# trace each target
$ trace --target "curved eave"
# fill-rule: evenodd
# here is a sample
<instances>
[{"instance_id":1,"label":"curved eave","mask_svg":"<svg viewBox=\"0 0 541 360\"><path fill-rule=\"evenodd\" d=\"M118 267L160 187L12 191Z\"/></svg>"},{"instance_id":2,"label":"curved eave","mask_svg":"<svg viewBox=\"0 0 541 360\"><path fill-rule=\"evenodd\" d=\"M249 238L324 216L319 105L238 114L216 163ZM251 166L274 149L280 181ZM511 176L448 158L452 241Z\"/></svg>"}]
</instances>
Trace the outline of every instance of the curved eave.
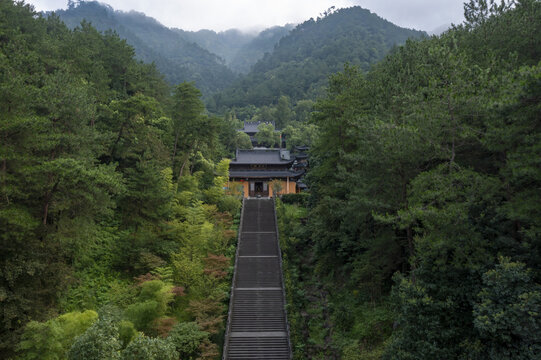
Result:
<instances>
[{"instance_id":1,"label":"curved eave","mask_svg":"<svg viewBox=\"0 0 541 360\"><path fill-rule=\"evenodd\" d=\"M230 162L230 168L231 166L240 165L281 165L285 166L293 164L293 162L296 160L293 159L289 160L284 160L277 162L271 162L259 161L261 162L255 161L250 161L238 162L234 160Z\"/></svg>"},{"instance_id":2,"label":"curved eave","mask_svg":"<svg viewBox=\"0 0 541 360\"><path fill-rule=\"evenodd\" d=\"M295 178L299 177L304 174L304 171L230 171L229 176L231 178L237 178L241 179L252 178Z\"/></svg>"}]
</instances>

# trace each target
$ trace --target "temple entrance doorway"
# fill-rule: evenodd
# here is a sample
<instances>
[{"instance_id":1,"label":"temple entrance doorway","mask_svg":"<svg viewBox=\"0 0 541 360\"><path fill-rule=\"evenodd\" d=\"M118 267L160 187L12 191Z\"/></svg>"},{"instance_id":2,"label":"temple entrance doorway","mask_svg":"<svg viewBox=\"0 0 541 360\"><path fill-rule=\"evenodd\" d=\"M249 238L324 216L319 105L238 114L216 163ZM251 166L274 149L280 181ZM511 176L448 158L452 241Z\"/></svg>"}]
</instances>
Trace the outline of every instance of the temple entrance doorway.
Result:
<instances>
[{"instance_id":1,"label":"temple entrance doorway","mask_svg":"<svg viewBox=\"0 0 541 360\"><path fill-rule=\"evenodd\" d=\"M249 196L252 197L256 197L258 196L263 197L267 197L269 196L269 192L268 183L263 181L252 181L254 182L250 182L250 189Z\"/></svg>"}]
</instances>

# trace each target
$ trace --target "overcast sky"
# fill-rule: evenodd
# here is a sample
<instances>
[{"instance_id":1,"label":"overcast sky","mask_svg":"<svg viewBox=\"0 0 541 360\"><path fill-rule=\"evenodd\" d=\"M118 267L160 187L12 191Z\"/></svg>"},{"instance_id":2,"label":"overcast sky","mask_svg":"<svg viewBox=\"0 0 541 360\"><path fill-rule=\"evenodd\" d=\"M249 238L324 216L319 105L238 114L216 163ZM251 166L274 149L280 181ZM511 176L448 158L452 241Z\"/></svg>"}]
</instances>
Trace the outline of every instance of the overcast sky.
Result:
<instances>
[{"instance_id":1,"label":"overcast sky","mask_svg":"<svg viewBox=\"0 0 541 360\"><path fill-rule=\"evenodd\" d=\"M463 21L463 0L337 0L333 1L319 0L102 0L117 10L127 11L132 10L142 12L156 19L166 26L181 28L187 30L212 29L218 31L234 28L246 30L261 29L275 25L283 25L287 23L299 23L316 16L333 5L339 8L359 5L400 26L428 31L434 30L442 25L453 23L457 24ZM39 11L54 10L67 7L67 0L25 0Z\"/></svg>"}]
</instances>

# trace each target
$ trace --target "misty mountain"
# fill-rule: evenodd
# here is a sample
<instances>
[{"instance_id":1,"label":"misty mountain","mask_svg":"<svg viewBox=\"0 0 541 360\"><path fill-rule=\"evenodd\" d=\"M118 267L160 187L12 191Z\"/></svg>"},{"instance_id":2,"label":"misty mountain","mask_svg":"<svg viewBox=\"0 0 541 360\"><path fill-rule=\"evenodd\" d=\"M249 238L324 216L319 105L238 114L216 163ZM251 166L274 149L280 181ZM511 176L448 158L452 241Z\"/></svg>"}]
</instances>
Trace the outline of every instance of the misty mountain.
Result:
<instances>
[{"instance_id":1,"label":"misty mountain","mask_svg":"<svg viewBox=\"0 0 541 360\"><path fill-rule=\"evenodd\" d=\"M112 30L134 47L137 57L144 62L154 62L159 70L172 85L185 81L195 81L196 85L206 95L220 90L231 84L237 76L226 66L223 59L193 42L182 37L179 33L164 26L154 19L141 13L116 11L108 5L93 2L81 2L76 6L71 6L66 10L59 10L55 12L68 27L75 28L84 20L89 22L100 31Z\"/></svg>"},{"instance_id":2,"label":"misty mountain","mask_svg":"<svg viewBox=\"0 0 541 360\"><path fill-rule=\"evenodd\" d=\"M366 70L374 63L383 58L393 46L403 44L409 37L418 38L427 35L423 32L401 28L360 7L328 11L321 18L311 19L295 27L291 25L272 27L256 35L234 30L219 32L204 30L194 32L167 28L154 19L141 13L116 11L109 6L93 1L71 4L67 10L60 10L55 13L71 28L76 28L84 19L101 31L113 30L133 46L138 58L145 62L154 62L159 70L172 85L185 81L194 81L208 99L210 95L215 94L209 105L212 110L234 106L274 104L279 96L287 94L292 100L313 99L322 94L329 75L341 70L346 62ZM234 72L246 74L239 78Z\"/></svg>"},{"instance_id":3,"label":"misty mountain","mask_svg":"<svg viewBox=\"0 0 541 360\"><path fill-rule=\"evenodd\" d=\"M259 60L267 53L271 53L276 45L278 44L279 40L288 34L296 25L288 24L284 26L277 26L269 28L261 32L251 41L243 46L232 61L231 64L231 68L236 71L243 73L249 72L254 64Z\"/></svg>"},{"instance_id":4,"label":"misty mountain","mask_svg":"<svg viewBox=\"0 0 541 360\"><path fill-rule=\"evenodd\" d=\"M292 100L311 99L323 94L329 75L343 69L344 63L358 66L367 71L372 64L382 59L394 46L402 44L409 38L419 38L428 35L424 32L399 27L360 6L328 12L321 18L311 19L299 25L279 41L272 53L268 53L254 65L250 73L236 81L234 85L214 97L213 107L217 109L235 106L244 106L252 104L258 106L274 103L282 95L288 95Z\"/></svg>"},{"instance_id":5,"label":"misty mountain","mask_svg":"<svg viewBox=\"0 0 541 360\"><path fill-rule=\"evenodd\" d=\"M247 73L255 63L263 57L265 53L271 52L280 39L289 33L295 26L291 24L283 26L275 26L258 33L247 33L236 29L232 29L221 32L216 32L211 30L187 31L179 29L173 29L185 39L196 43L210 52L216 54L225 60L226 65L235 72L240 73Z\"/></svg>"},{"instance_id":6,"label":"misty mountain","mask_svg":"<svg viewBox=\"0 0 541 360\"><path fill-rule=\"evenodd\" d=\"M243 46L253 40L257 35L257 33L245 33L236 29L232 29L221 32L217 32L205 29L197 31L190 31L175 28L171 29L184 39L192 43L195 43L212 53L216 54L224 60L225 64L229 65L234 57Z\"/></svg>"}]
</instances>

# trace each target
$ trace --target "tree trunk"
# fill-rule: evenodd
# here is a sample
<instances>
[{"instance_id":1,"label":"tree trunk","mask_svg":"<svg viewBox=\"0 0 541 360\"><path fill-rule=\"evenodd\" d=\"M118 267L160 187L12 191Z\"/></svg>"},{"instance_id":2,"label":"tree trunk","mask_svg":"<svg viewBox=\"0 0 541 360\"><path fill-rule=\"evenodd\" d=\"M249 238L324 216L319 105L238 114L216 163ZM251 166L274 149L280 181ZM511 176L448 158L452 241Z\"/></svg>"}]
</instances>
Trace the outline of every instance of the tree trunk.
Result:
<instances>
[{"instance_id":1,"label":"tree trunk","mask_svg":"<svg viewBox=\"0 0 541 360\"><path fill-rule=\"evenodd\" d=\"M1 172L2 186L2 191L5 191L6 187L7 167L7 159L3 157L2 162L2 166L0 172ZM2 142L3 146L7 146L7 135L4 133L2 133ZM5 196L7 204L9 204L10 203L7 191L6 190Z\"/></svg>"},{"instance_id":2,"label":"tree trunk","mask_svg":"<svg viewBox=\"0 0 541 360\"><path fill-rule=\"evenodd\" d=\"M178 179L180 179L182 177L184 169L189 159L189 154L188 152L185 156L179 172Z\"/></svg>"},{"instance_id":3,"label":"tree trunk","mask_svg":"<svg viewBox=\"0 0 541 360\"><path fill-rule=\"evenodd\" d=\"M408 225L406 229L406 233L408 252L409 257L413 257L415 251L414 247L413 232L412 227ZM406 177L403 172L401 175L402 181L402 199L406 212L409 208L407 194L407 190L408 180L407 182ZM415 281L415 274L411 271L411 278L414 283ZM415 270L416 266L415 262L412 262L411 265L412 270Z\"/></svg>"},{"instance_id":4,"label":"tree trunk","mask_svg":"<svg viewBox=\"0 0 541 360\"><path fill-rule=\"evenodd\" d=\"M4 159L2 159L2 169L1 167L2 185L3 191L5 191L6 189L7 168L7 161L4 157ZM6 202L9 206L10 202L9 197L7 191L5 193L5 195Z\"/></svg>"},{"instance_id":5,"label":"tree trunk","mask_svg":"<svg viewBox=\"0 0 541 360\"><path fill-rule=\"evenodd\" d=\"M522 227L521 224L520 220L516 219L513 222L513 226L512 235L514 240L521 243L522 239L521 232L520 232ZM506 185L505 198L506 202L510 203L513 197L510 184L507 181ZM504 156L505 160L506 156Z\"/></svg>"},{"instance_id":6,"label":"tree trunk","mask_svg":"<svg viewBox=\"0 0 541 360\"><path fill-rule=\"evenodd\" d=\"M184 169L189 159L189 155L196 149L197 145L197 140L189 147L188 151L187 151L183 161L179 172L178 179L179 179L182 177Z\"/></svg>"},{"instance_id":7,"label":"tree trunk","mask_svg":"<svg viewBox=\"0 0 541 360\"><path fill-rule=\"evenodd\" d=\"M42 224L45 225L47 224L48 213L51 200L53 195L56 190L59 183L58 180L54 185L52 189L46 193L45 198L43 209L43 215ZM49 180L52 181L52 175L50 175Z\"/></svg>"},{"instance_id":8,"label":"tree trunk","mask_svg":"<svg viewBox=\"0 0 541 360\"><path fill-rule=\"evenodd\" d=\"M49 206L52 199L53 193L55 192L58 185L58 181L56 181L51 189L47 191L44 197L43 213L43 217L42 221L43 225L46 225L48 216ZM48 177L47 186L49 186L53 183L54 179L54 174L50 173L49 173ZM53 149L50 156L49 160L51 161L55 159L56 157L56 149Z\"/></svg>"},{"instance_id":9,"label":"tree trunk","mask_svg":"<svg viewBox=\"0 0 541 360\"><path fill-rule=\"evenodd\" d=\"M174 149L173 148L172 163L172 168L174 168L175 159L177 151L178 142L179 136L179 132L177 132L175 136Z\"/></svg>"},{"instance_id":10,"label":"tree trunk","mask_svg":"<svg viewBox=\"0 0 541 360\"><path fill-rule=\"evenodd\" d=\"M451 151L450 168L451 168L454 162L456 155L456 145L455 147L457 127L456 120L454 114L454 108L452 107L450 95L449 93L447 101L447 105L452 125L451 132L451 138L452 142L451 147Z\"/></svg>"},{"instance_id":11,"label":"tree trunk","mask_svg":"<svg viewBox=\"0 0 541 360\"><path fill-rule=\"evenodd\" d=\"M117 138L113 144L111 151L110 157L110 161L112 161L116 150L117 145L122 137L124 128L125 127L125 123L123 123L119 131Z\"/></svg>"},{"instance_id":12,"label":"tree trunk","mask_svg":"<svg viewBox=\"0 0 541 360\"><path fill-rule=\"evenodd\" d=\"M45 225L47 224L48 210L49 208L50 194L49 192L46 196L46 198L43 211L43 217L42 224Z\"/></svg>"}]
</instances>

